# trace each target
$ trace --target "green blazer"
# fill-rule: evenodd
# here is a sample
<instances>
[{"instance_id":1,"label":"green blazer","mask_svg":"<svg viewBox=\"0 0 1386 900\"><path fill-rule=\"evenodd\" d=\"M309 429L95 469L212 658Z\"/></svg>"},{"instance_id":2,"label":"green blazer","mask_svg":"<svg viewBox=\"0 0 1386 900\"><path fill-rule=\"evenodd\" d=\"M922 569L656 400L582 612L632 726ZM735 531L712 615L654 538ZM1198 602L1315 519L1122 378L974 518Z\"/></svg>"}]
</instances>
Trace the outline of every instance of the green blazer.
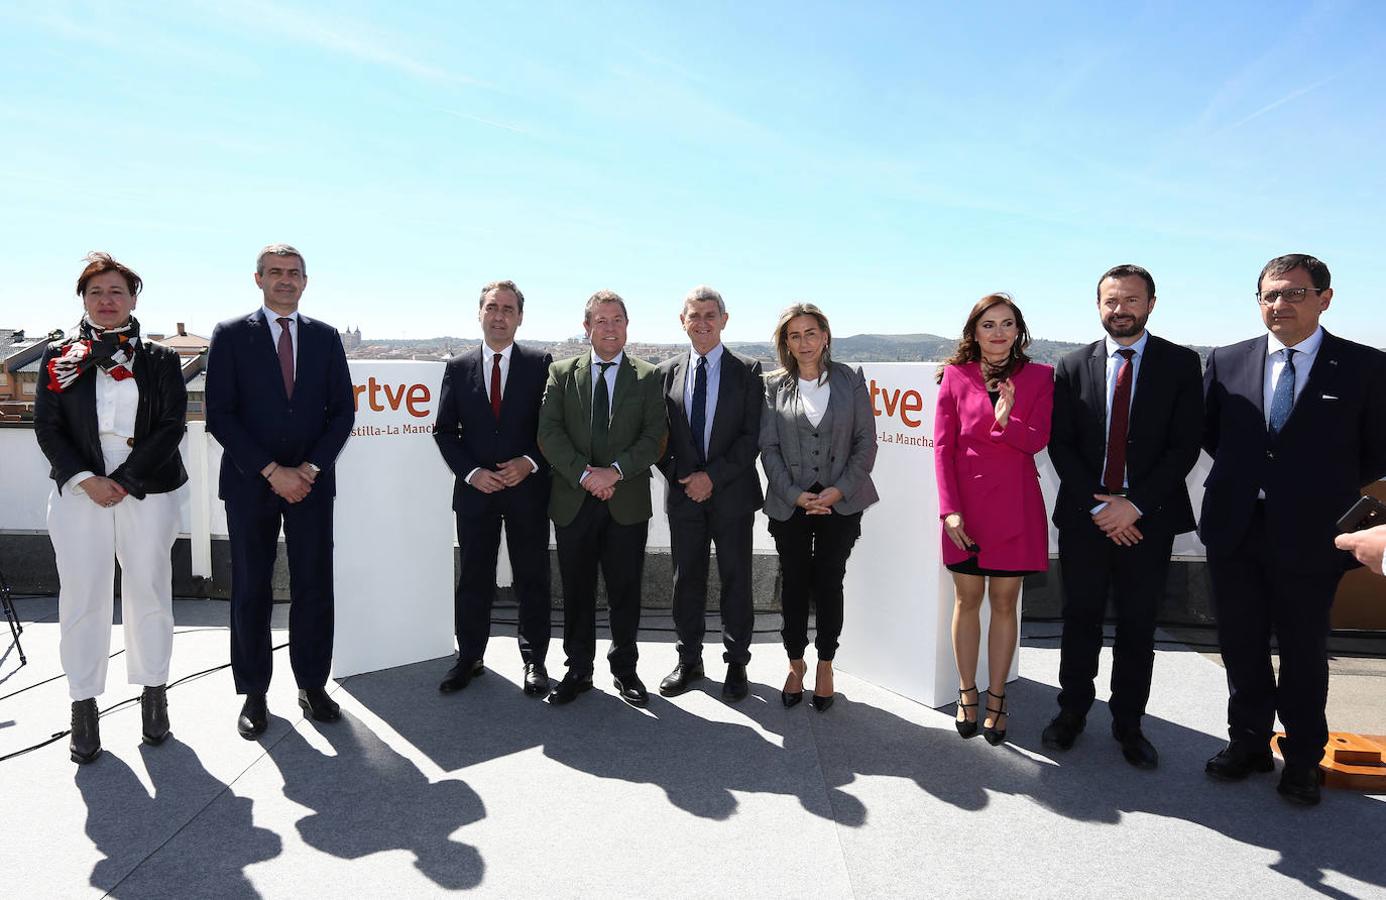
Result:
<instances>
[{"instance_id":1,"label":"green blazer","mask_svg":"<svg viewBox=\"0 0 1386 900\"><path fill-rule=\"evenodd\" d=\"M538 443L554 474L548 514L558 527L572 523L588 493L578 481L587 466L616 463L623 475L608 503L611 516L618 524L634 524L652 517L650 468L663 454L668 433L659 374L654 366L625 352L617 371L608 437L613 459L596 461L591 458L591 427L593 380L590 350L580 356L551 363L539 417Z\"/></svg>"}]
</instances>

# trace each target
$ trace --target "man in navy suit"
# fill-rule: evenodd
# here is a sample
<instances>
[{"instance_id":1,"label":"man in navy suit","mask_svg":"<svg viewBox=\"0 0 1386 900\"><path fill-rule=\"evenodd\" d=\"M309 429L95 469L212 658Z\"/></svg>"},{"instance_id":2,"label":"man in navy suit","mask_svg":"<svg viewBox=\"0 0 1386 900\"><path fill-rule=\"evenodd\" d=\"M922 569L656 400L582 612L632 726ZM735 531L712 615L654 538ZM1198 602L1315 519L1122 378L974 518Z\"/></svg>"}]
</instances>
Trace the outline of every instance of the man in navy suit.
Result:
<instances>
[{"instance_id":1,"label":"man in navy suit","mask_svg":"<svg viewBox=\"0 0 1386 900\"><path fill-rule=\"evenodd\" d=\"M334 464L354 424L354 396L343 346L336 328L297 312L307 275L301 252L286 244L273 244L260 251L254 280L263 293L263 307L247 316L222 322L214 329L207 367L206 403L207 429L223 447L218 496L225 502L232 558L231 661L236 690L246 698L237 723L241 736L251 741L267 727L266 693L272 676L270 620L272 608L271 581L281 524L286 544L290 577L290 662L299 690L299 704L315 721L335 721L340 713L325 689L331 666L333 638L333 539Z\"/></svg>"},{"instance_id":2,"label":"man in navy suit","mask_svg":"<svg viewBox=\"0 0 1386 900\"><path fill-rule=\"evenodd\" d=\"M1205 765L1209 777L1232 782L1275 768L1269 745L1277 712L1286 734L1279 745L1285 764L1277 790L1288 800L1309 806L1320 801L1318 768L1328 736L1325 709L1328 687L1327 642L1330 610L1340 577L1355 562L1334 544L1336 520L1358 499L1362 487L1386 474L1386 353L1328 334L1318 322L1333 297L1328 267L1312 256L1293 254L1272 259L1261 271L1256 296L1268 335L1214 350L1206 366L1204 447L1214 460L1205 487L1199 533L1207 549L1220 646L1229 685L1228 719L1230 743ZM1280 660L1278 684L1270 653L1270 636L1276 637Z\"/></svg>"},{"instance_id":3,"label":"man in navy suit","mask_svg":"<svg viewBox=\"0 0 1386 900\"><path fill-rule=\"evenodd\" d=\"M674 569L673 612L678 640L678 663L658 688L663 696L682 694L705 675L701 654L704 635L710 548L716 546L721 587L720 600L726 673L722 690L723 700L738 701L748 694L747 672L754 621L751 584L752 534L755 513L764 502L756 464L764 389L759 362L726 349L720 338L728 318L722 295L710 287L698 286L685 297L679 320L690 339L692 349L658 365L670 433L666 453L658 464L666 480L666 501Z\"/></svg>"},{"instance_id":4,"label":"man in navy suit","mask_svg":"<svg viewBox=\"0 0 1386 900\"><path fill-rule=\"evenodd\" d=\"M454 604L458 657L438 687L444 694L461 690L481 671L488 641L502 523L504 527L519 608L518 643L524 666L524 693L542 697L548 690L546 654L550 636L549 473L537 444L538 416L552 356L515 344L514 336L523 319L524 296L513 281L488 283L481 291L478 313L484 344L449 361L443 377L434 437L445 460L456 477L453 499L461 566Z\"/></svg>"},{"instance_id":5,"label":"man in navy suit","mask_svg":"<svg viewBox=\"0 0 1386 900\"><path fill-rule=\"evenodd\" d=\"M1107 337L1063 357L1057 368L1049 454L1062 482L1052 518L1058 529L1064 593L1059 712L1041 734L1044 747L1068 751L1084 728L1094 699L1105 612L1110 598L1117 612L1110 699L1112 732L1129 764L1146 770L1158 766L1158 753L1140 729L1152 681L1157 607L1164 591L1174 537L1194 529L1195 522L1185 479L1199 457L1203 409L1200 363L1197 353L1151 334L1145 327L1156 304L1155 281L1145 268L1127 264L1110 268L1097 282L1097 306Z\"/></svg>"}]
</instances>

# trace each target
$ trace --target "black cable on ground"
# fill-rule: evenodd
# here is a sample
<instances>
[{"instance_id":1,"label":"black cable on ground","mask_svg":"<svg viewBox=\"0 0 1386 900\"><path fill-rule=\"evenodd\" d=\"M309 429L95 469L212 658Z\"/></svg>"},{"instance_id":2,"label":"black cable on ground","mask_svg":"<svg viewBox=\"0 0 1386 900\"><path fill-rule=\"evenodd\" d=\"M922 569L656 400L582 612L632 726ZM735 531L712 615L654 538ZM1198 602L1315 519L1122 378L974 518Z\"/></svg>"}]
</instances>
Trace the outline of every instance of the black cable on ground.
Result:
<instances>
[{"instance_id":1,"label":"black cable on ground","mask_svg":"<svg viewBox=\"0 0 1386 900\"><path fill-rule=\"evenodd\" d=\"M71 728L51 735L48 739L22 749L0 756L0 763L4 762L54 743L71 734ZM228 662L187 675L167 684L167 689L171 689L185 683L228 668L232 665ZM140 701L140 696L134 696L117 702L99 711L98 718ZM28 689L66 677L60 674L0 698L4 700ZM272 653L288 646L288 642L272 647ZM110 654L109 659L113 659L126 651L122 649ZM198 628L175 633L174 635L206 630Z\"/></svg>"}]
</instances>

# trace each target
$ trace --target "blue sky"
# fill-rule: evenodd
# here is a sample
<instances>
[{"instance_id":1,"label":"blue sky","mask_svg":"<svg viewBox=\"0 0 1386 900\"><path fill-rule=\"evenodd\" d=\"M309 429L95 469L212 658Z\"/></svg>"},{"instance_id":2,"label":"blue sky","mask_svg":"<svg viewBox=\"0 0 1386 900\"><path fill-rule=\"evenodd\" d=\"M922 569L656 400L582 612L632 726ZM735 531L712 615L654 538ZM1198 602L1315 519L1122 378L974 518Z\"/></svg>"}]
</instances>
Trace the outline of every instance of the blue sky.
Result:
<instances>
[{"instance_id":1,"label":"blue sky","mask_svg":"<svg viewBox=\"0 0 1386 900\"><path fill-rule=\"evenodd\" d=\"M77 320L72 286L88 249L106 249L139 270L148 284L137 314L151 332L185 321L198 334L258 303L251 275L256 249L278 239L303 249L310 276L303 311L372 337L477 336L476 292L488 279L513 277L528 296L521 340L578 334L583 300L597 288L617 289L630 303L632 340L675 341L680 297L702 282L722 289L732 313L727 340L764 340L786 302L811 299L830 315L835 333L956 333L975 298L1002 289L1017 297L1036 336L1077 341L1098 337L1093 288L1101 271L1121 261L1147 265L1160 288L1152 330L1185 343L1225 343L1260 333L1254 276L1269 257L1311 251L1331 266L1337 295L1323 322L1334 332L1386 347L1380 288L1385 282L1386 8L1378 3L887 4L747 3L73 3L12 1L0 6L0 326L45 330Z\"/></svg>"}]
</instances>

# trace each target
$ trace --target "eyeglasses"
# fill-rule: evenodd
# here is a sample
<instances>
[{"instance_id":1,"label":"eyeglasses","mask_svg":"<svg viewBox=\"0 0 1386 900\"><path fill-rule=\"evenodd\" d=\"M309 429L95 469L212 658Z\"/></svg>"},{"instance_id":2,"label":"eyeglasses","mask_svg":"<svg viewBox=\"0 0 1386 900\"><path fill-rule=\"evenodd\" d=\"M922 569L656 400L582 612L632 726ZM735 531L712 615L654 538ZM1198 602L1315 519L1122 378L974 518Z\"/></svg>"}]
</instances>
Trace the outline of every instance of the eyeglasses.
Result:
<instances>
[{"instance_id":1,"label":"eyeglasses","mask_svg":"<svg viewBox=\"0 0 1386 900\"><path fill-rule=\"evenodd\" d=\"M1257 292L1256 296L1258 301L1261 305L1268 306L1274 305L1277 301L1282 300L1289 304L1297 304L1303 301L1308 293L1312 291L1316 295L1322 293L1324 289L1302 288Z\"/></svg>"}]
</instances>

